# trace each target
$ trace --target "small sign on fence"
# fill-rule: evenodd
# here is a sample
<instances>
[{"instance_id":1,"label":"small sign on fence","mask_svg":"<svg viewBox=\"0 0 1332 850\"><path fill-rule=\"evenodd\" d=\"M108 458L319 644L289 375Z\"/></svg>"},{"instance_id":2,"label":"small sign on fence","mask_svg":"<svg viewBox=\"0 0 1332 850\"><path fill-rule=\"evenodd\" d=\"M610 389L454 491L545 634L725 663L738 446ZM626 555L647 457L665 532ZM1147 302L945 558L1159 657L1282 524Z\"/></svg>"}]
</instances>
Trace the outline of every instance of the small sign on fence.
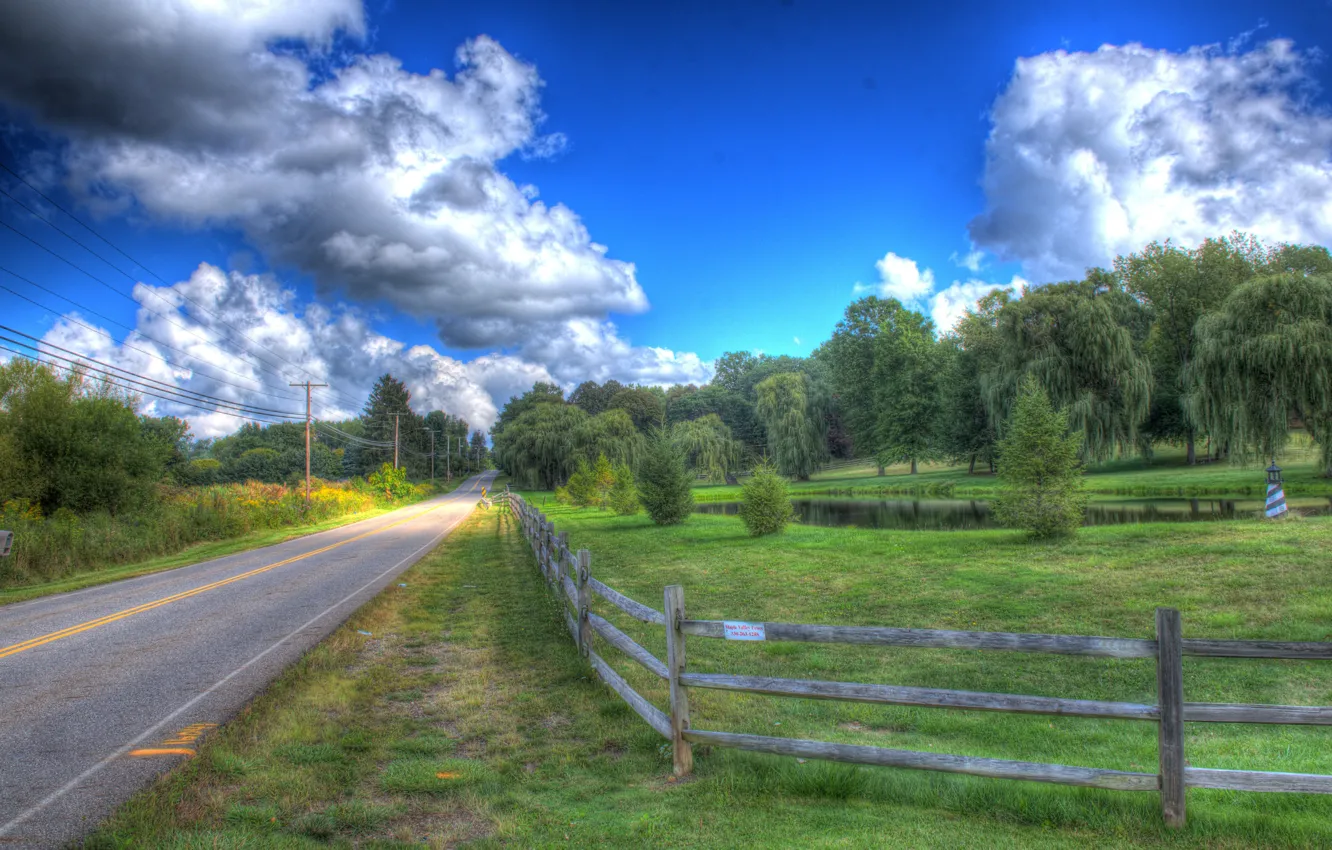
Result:
<instances>
[{"instance_id":1,"label":"small sign on fence","mask_svg":"<svg viewBox=\"0 0 1332 850\"><path fill-rule=\"evenodd\" d=\"M765 641L764 623L733 622L725 621L723 627L725 639L730 640L753 641Z\"/></svg>"}]
</instances>

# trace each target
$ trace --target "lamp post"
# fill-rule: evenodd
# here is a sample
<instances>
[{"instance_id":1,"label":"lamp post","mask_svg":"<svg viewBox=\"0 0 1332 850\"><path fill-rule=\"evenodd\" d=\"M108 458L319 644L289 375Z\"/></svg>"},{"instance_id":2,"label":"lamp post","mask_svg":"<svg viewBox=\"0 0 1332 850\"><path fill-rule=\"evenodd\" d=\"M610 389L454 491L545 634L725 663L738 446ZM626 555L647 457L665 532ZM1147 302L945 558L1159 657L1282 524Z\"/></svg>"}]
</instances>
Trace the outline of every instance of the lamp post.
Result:
<instances>
[{"instance_id":1,"label":"lamp post","mask_svg":"<svg viewBox=\"0 0 1332 850\"><path fill-rule=\"evenodd\" d=\"M1288 509L1286 503L1282 485L1281 468L1277 466L1274 458L1272 464L1267 469L1267 492L1265 508L1265 515L1269 518L1274 518L1286 513Z\"/></svg>"}]
</instances>

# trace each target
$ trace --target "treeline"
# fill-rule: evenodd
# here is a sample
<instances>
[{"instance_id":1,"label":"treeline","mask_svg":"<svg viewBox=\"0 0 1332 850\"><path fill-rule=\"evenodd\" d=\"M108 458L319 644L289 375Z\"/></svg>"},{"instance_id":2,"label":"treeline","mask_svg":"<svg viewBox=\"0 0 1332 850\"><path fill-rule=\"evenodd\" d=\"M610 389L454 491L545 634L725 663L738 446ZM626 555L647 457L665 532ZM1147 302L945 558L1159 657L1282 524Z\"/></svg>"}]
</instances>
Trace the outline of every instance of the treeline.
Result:
<instances>
[{"instance_id":1,"label":"treeline","mask_svg":"<svg viewBox=\"0 0 1332 850\"><path fill-rule=\"evenodd\" d=\"M437 409L422 416L411 409L411 394L403 382L387 374L377 380L360 417L346 420L317 422L313 430L310 451L311 475L325 479L347 479L366 476L395 460L394 444L396 427L398 465L412 479L429 479L432 475L432 451L435 477L467 475L486 468L489 458L484 432L471 430L466 420ZM188 447L189 462L177 471L174 480L183 485L241 482L293 483L305 477L305 423L245 424L235 433L222 438L195 442Z\"/></svg>"},{"instance_id":2,"label":"treeline","mask_svg":"<svg viewBox=\"0 0 1332 850\"><path fill-rule=\"evenodd\" d=\"M1079 437L1083 461L1135 454L1150 457L1154 444L1184 445L1191 464L1202 450L1216 457L1269 457L1282 451L1293 424L1303 427L1321 450L1323 466L1332 475L1332 255L1320 246L1267 245L1237 232L1190 249L1158 242L1076 279L1032 287L1017 294L997 288L942 336L926 316L892 299L869 297L852 302L830 337L807 358L729 352L719 359L711 383L663 388L582 383L566 401L557 387L541 384L507 404L492 432L497 463L526 486L553 487L566 481L581 462L593 463L600 455L633 466L646 434L658 428L681 446L702 441L688 456L693 470L719 480L768 456L786 476L804 479L830 458L874 457L880 465L949 460L992 469L1020 387L1032 377Z\"/></svg>"},{"instance_id":3,"label":"treeline","mask_svg":"<svg viewBox=\"0 0 1332 850\"><path fill-rule=\"evenodd\" d=\"M115 515L147 509L167 497L162 488L254 482L295 485L305 476L305 423L243 424L235 433L215 440L193 440L186 420L137 414L138 398L111 383L18 357L0 365L0 515L9 512L50 516L63 509L79 514L101 511ZM412 412L410 393L402 382L386 374L376 384L359 418L335 422L316 422L311 437L311 475L317 479L358 481L394 462L394 427L398 427L398 464L407 478L429 480L433 466L436 477L469 475L490 463L484 432L471 430L465 420L438 410L422 415Z\"/></svg>"}]
</instances>

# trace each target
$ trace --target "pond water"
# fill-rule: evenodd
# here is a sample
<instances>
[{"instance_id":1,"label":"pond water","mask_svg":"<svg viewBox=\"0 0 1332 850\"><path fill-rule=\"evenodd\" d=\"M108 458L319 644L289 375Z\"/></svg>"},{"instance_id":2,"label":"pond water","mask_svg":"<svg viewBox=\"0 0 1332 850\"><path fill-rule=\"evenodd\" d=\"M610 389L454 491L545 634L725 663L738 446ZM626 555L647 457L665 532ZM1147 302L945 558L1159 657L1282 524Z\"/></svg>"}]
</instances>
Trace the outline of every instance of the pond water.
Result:
<instances>
[{"instance_id":1,"label":"pond water","mask_svg":"<svg viewBox=\"0 0 1332 850\"><path fill-rule=\"evenodd\" d=\"M810 525L889 529L966 530L998 527L987 500L943 499L854 499L826 498L791 499L799 521ZM1092 501L1089 505L1084 526L1171 521L1204 521L1253 518L1261 514L1263 501L1249 497L1226 498L1206 497L1195 499L1182 498ZM1287 500L1293 512L1308 515L1332 515L1332 498ZM738 515L739 502L698 503L695 510L700 514Z\"/></svg>"}]
</instances>

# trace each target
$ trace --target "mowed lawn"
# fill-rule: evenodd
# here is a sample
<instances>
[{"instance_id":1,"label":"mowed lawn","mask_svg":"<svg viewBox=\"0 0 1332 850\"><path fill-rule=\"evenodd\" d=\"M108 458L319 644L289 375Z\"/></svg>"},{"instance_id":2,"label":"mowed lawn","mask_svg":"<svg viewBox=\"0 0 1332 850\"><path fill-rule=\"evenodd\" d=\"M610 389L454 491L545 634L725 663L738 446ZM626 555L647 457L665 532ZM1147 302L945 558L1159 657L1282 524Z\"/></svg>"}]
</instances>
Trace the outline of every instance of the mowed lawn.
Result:
<instances>
[{"instance_id":1,"label":"mowed lawn","mask_svg":"<svg viewBox=\"0 0 1332 850\"><path fill-rule=\"evenodd\" d=\"M1332 797L1189 790L1189 826L1176 833L1162 826L1156 794L1093 790L821 762L697 748L695 777L673 783L665 743L598 682L578 656L514 524L480 512L393 589L376 600L203 748L195 760L126 807L97 837L93 846L612 846L715 847L757 842L774 847L1332 846ZM681 527L658 529L645 518L553 506L547 514L592 554L594 576L658 609L665 584L682 584L690 617L1151 637L1155 605L1179 607L1186 637L1332 640L1332 519L1093 527L1062 544L1032 544L1012 532L888 532L794 526L780 537L750 539L736 518L696 515ZM693 690L693 727L1150 772L1156 764L1156 724L784 699ZM1156 701L1152 663L1005 653L691 640L691 670L1147 702ZM1185 756L1195 766L1332 773L1332 729L1188 723ZM1332 705L1332 663L1188 658L1184 694L1190 700ZM658 706L667 706L662 685L604 643L598 651ZM661 631L627 619L599 600L596 609L662 656Z\"/></svg>"},{"instance_id":2,"label":"mowed lawn","mask_svg":"<svg viewBox=\"0 0 1332 850\"><path fill-rule=\"evenodd\" d=\"M1187 465L1182 447L1157 446L1151 461L1137 457L1089 465L1084 477L1086 491L1093 496L1181 497L1219 495L1261 497L1265 494L1267 461L1244 464L1218 462ZM947 463L921 463L917 475L909 475L909 464L890 465L880 477L872 461L841 463L813 475L810 481L792 483L792 496L834 493L870 495L948 495L986 498L998 493L999 481L980 463L975 474L969 474L967 466ZM1332 496L1332 478L1323 477L1317 450L1303 433L1296 432L1285 454L1279 461L1289 495L1299 497ZM701 485L694 490L699 501L718 501L739 499L740 486Z\"/></svg>"}]
</instances>

